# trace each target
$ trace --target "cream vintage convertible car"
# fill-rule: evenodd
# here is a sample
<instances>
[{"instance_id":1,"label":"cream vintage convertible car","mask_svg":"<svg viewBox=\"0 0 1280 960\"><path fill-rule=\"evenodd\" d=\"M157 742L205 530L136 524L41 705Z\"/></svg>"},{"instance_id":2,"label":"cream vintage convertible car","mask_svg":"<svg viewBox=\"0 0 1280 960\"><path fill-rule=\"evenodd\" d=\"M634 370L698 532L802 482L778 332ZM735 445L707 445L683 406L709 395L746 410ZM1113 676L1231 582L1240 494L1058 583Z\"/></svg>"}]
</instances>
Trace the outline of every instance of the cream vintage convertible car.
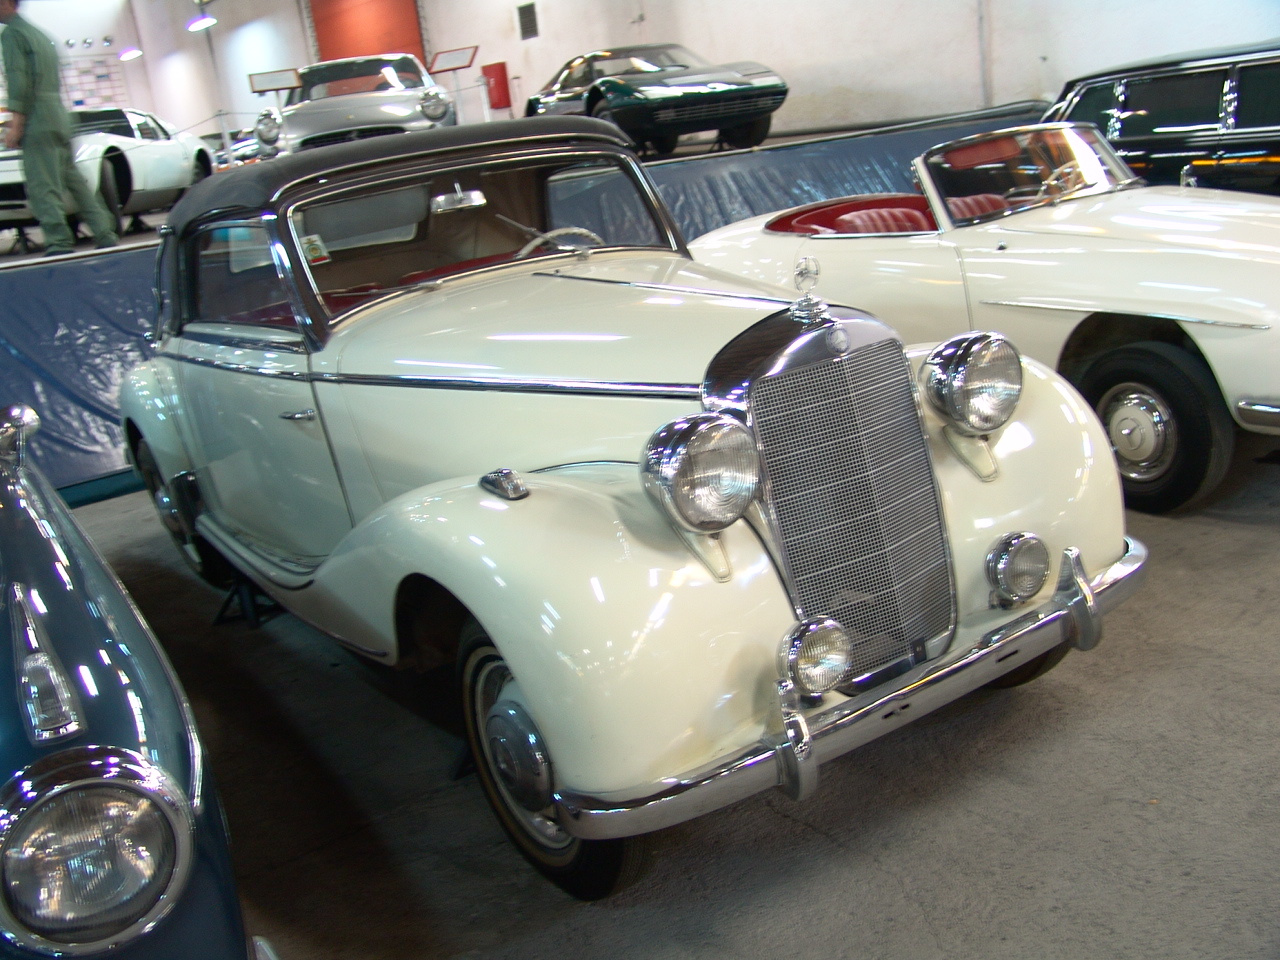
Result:
<instances>
[{"instance_id":1,"label":"cream vintage convertible car","mask_svg":"<svg viewBox=\"0 0 1280 960\"><path fill-rule=\"evenodd\" d=\"M690 244L698 260L751 278L780 282L800 255L821 259L825 295L872 311L910 340L940 339L973 327L1001 330L1027 354L1055 367L1076 385L1095 408L1109 431L1130 506L1157 513L1192 504L1215 489L1230 463L1235 428L1280 436L1280 303L1275 278L1280 262L1280 199L1229 192L1143 185L1091 125L1043 124L977 135L935 147L914 162L921 193L867 195L830 200L743 221L709 233Z\"/></svg>"},{"instance_id":2,"label":"cream vintage convertible car","mask_svg":"<svg viewBox=\"0 0 1280 960\"><path fill-rule=\"evenodd\" d=\"M577 897L603 897L632 874L643 835L778 785L797 798L815 790L820 765L978 687L1023 683L1098 640L1102 614L1132 593L1146 550L1125 535L1121 489L1100 423L1065 381L991 333L966 332L941 344L910 347L869 315L726 274L692 261L669 213L617 127L589 118L538 118L381 138L240 168L198 186L173 211L160 254L161 304L153 358L128 375L121 399L129 448L167 527L196 569L217 583L242 576L352 650L386 664L420 668L456 661L467 734L483 788L503 827L533 865Z\"/></svg>"}]
</instances>

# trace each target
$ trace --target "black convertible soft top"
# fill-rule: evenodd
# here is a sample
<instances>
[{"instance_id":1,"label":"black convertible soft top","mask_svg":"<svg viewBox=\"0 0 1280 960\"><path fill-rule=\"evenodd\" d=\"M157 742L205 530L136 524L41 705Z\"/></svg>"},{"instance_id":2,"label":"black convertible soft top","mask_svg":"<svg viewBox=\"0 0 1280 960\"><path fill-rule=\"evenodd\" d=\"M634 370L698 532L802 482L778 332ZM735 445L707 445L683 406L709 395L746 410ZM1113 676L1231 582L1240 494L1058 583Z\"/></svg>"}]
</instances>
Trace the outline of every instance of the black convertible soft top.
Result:
<instances>
[{"instance_id":1,"label":"black convertible soft top","mask_svg":"<svg viewBox=\"0 0 1280 960\"><path fill-rule=\"evenodd\" d=\"M247 165L210 176L189 189L169 213L168 224L178 233L213 211L256 215L268 208L277 194L286 186L325 174L350 170L382 161L485 148L552 141L605 143L629 148L632 141L613 124L585 117L563 116L530 118L439 128L427 131L393 134L296 153Z\"/></svg>"}]
</instances>

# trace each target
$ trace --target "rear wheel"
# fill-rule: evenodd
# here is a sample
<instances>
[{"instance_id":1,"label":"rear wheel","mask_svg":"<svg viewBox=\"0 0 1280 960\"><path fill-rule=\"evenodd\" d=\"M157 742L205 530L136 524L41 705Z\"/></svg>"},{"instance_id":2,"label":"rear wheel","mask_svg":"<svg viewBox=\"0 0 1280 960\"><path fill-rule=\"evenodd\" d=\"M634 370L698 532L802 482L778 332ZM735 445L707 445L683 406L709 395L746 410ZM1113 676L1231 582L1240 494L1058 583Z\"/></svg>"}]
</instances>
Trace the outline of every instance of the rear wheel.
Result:
<instances>
[{"instance_id":1,"label":"rear wheel","mask_svg":"<svg viewBox=\"0 0 1280 960\"><path fill-rule=\"evenodd\" d=\"M498 650L479 624L472 620L461 632L459 644L459 675L466 733L482 789L499 822L525 858L548 879L576 898L589 901L601 899L633 882L643 866L643 837L588 841L573 837L559 824L552 794L552 763L535 725L524 709L518 683Z\"/></svg>"},{"instance_id":2,"label":"rear wheel","mask_svg":"<svg viewBox=\"0 0 1280 960\"><path fill-rule=\"evenodd\" d=\"M719 138L733 149L745 149L757 146L767 138L771 125L771 116L767 115L737 126L722 128L719 132Z\"/></svg>"},{"instance_id":3,"label":"rear wheel","mask_svg":"<svg viewBox=\"0 0 1280 960\"><path fill-rule=\"evenodd\" d=\"M1162 342L1142 342L1111 351L1091 363L1079 377L1079 389L1097 412L1112 443L1129 507L1157 514L1190 505L1213 490L1224 477L1234 446L1234 425L1213 375L1203 361L1182 349Z\"/></svg>"},{"instance_id":4,"label":"rear wheel","mask_svg":"<svg viewBox=\"0 0 1280 960\"><path fill-rule=\"evenodd\" d=\"M108 161L104 161L101 165L99 180L99 193L104 206L110 219L110 224L118 236L121 232L121 212L118 187L116 179L114 166Z\"/></svg>"},{"instance_id":5,"label":"rear wheel","mask_svg":"<svg viewBox=\"0 0 1280 960\"><path fill-rule=\"evenodd\" d=\"M228 561L206 540L193 529L194 515L190 509L184 509L182 497L163 476L150 449L145 440L140 440L135 453L135 464L160 518L162 525L172 538L190 567L205 581L217 587L226 587L234 580L235 571Z\"/></svg>"},{"instance_id":6,"label":"rear wheel","mask_svg":"<svg viewBox=\"0 0 1280 960\"><path fill-rule=\"evenodd\" d=\"M656 135L650 138L649 142L654 151L658 156L663 157L668 156L675 152L678 144L679 137L675 134L667 134L663 135Z\"/></svg>"}]
</instances>

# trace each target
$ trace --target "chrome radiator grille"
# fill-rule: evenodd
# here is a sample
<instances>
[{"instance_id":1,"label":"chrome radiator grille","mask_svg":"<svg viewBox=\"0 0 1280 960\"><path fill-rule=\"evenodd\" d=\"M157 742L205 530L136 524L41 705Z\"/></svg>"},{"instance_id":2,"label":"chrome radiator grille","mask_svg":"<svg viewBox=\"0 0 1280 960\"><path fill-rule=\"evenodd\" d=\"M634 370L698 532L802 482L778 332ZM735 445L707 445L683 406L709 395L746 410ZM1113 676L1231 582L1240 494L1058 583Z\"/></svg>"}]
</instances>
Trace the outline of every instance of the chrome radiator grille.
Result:
<instances>
[{"instance_id":1,"label":"chrome radiator grille","mask_svg":"<svg viewBox=\"0 0 1280 960\"><path fill-rule=\"evenodd\" d=\"M921 653L922 643L951 629L952 587L945 532L928 455L913 396L905 357L897 341L883 340L848 355L791 369L756 381L749 392L749 411L763 452L768 497L793 598L804 617L827 616L837 619L856 640L852 680Z\"/></svg>"}]
</instances>

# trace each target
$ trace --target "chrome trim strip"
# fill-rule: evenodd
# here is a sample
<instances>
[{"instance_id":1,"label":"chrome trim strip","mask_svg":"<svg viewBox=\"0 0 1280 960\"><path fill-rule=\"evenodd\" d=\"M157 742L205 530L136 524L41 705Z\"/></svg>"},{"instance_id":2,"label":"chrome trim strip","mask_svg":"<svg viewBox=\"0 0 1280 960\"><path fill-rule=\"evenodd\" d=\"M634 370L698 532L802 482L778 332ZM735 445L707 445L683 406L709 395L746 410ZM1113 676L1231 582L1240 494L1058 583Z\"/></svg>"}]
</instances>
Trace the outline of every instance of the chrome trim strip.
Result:
<instances>
[{"instance_id":1,"label":"chrome trim strip","mask_svg":"<svg viewBox=\"0 0 1280 960\"><path fill-rule=\"evenodd\" d=\"M1255 401L1241 400L1236 407L1238 417L1242 424L1280 429L1280 404Z\"/></svg>"},{"instance_id":2,"label":"chrome trim strip","mask_svg":"<svg viewBox=\"0 0 1280 960\"><path fill-rule=\"evenodd\" d=\"M656 291L732 299L759 303L790 305L791 300L763 295L752 295L734 292L640 281L622 280L604 277L596 277L550 271L536 271L533 276L608 284Z\"/></svg>"},{"instance_id":3,"label":"chrome trim strip","mask_svg":"<svg viewBox=\"0 0 1280 960\"><path fill-rule=\"evenodd\" d=\"M312 381L312 376L304 371L290 371L274 370L246 364L238 364L206 358L185 356L171 351L164 350L158 353L158 356L188 364L232 372L258 376L289 379L307 382Z\"/></svg>"},{"instance_id":4,"label":"chrome trim strip","mask_svg":"<svg viewBox=\"0 0 1280 960\"><path fill-rule=\"evenodd\" d=\"M699 386L692 384L653 383L647 384L621 383L581 380L520 380L482 377L460 378L350 374L315 374L312 380L319 383L370 386L390 386L435 389L615 396L651 399L700 399Z\"/></svg>"},{"instance_id":5,"label":"chrome trim strip","mask_svg":"<svg viewBox=\"0 0 1280 960\"><path fill-rule=\"evenodd\" d=\"M216 346L287 353L305 354L308 352L300 335L297 343L249 337L224 336L200 331L191 331L188 325L181 334L182 339Z\"/></svg>"},{"instance_id":6,"label":"chrome trim strip","mask_svg":"<svg viewBox=\"0 0 1280 960\"><path fill-rule=\"evenodd\" d=\"M1065 642L1085 646L1097 640L1101 617L1132 595L1140 583L1148 551L1140 542L1127 537L1123 556L1090 580L1083 577L1075 548L1065 550L1058 591L1050 601L986 634L970 647L961 646L944 659L927 663L904 675L886 692L883 687L806 717L807 737L780 699L775 731L751 746L691 772L663 780L661 789L645 797L617 800L560 790L554 797L561 825L572 835L587 839L603 839L641 834L680 823L778 785L793 794L812 790L816 769L807 770L795 781L797 767L814 768L956 699Z\"/></svg>"},{"instance_id":7,"label":"chrome trim strip","mask_svg":"<svg viewBox=\"0 0 1280 960\"><path fill-rule=\"evenodd\" d=\"M1184 323L1231 328L1264 331L1271 329L1271 325L1263 323L1257 324L1202 319L1170 314L1152 313L1145 313L1141 316ZM1077 306L1026 301L982 300L983 305L1050 310L1083 313L1111 312L1094 306Z\"/></svg>"},{"instance_id":8,"label":"chrome trim strip","mask_svg":"<svg viewBox=\"0 0 1280 960\"><path fill-rule=\"evenodd\" d=\"M623 397L645 399L700 399L701 391L698 385L671 383L635 384L580 380L519 380L499 378L452 378L408 375L400 376L384 375L311 373L300 371L281 371L205 358L185 356L171 351L162 351L159 356L184 363L251 375L291 379L314 383L361 386L409 387L413 388Z\"/></svg>"}]
</instances>

